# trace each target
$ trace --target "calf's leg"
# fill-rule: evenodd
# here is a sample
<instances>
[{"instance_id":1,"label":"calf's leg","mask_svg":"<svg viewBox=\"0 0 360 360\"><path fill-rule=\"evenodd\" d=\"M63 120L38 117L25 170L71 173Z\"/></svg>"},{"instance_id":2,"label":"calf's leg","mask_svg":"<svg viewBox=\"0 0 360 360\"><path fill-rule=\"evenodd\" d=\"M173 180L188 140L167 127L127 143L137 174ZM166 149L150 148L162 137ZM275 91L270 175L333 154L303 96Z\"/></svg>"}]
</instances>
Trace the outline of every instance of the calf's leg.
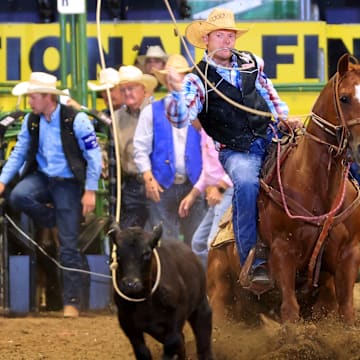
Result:
<instances>
[{"instance_id":1,"label":"calf's leg","mask_svg":"<svg viewBox=\"0 0 360 360\"><path fill-rule=\"evenodd\" d=\"M185 351L184 336L182 332L180 331L176 331L166 336L163 346L163 355L162 360L185 360Z\"/></svg>"},{"instance_id":2,"label":"calf's leg","mask_svg":"<svg viewBox=\"0 0 360 360\"><path fill-rule=\"evenodd\" d=\"M120 317L118 317L119 323L122 330L123 330L125 334L128 338L132 346L135 356L137 360L151 360L152 358L150 351L146 345L144 339L144 335L141 331L135 330L131 323L131 319L130 322L120 320Z\"/></svg>"},{"instance_id":3,"label":"calf's leg","mask_svg":"<svg viewBox=\"0 0 360 360\"><path fill-rule=\"evenodd\" d=\"M197 350L198 360L209 360L213 359L211 348L212 319L212 313L208 301L205 296L203 300L199 305L192 315L190 316L189 321L195 337Z\"/></svg>"}]
</instances>

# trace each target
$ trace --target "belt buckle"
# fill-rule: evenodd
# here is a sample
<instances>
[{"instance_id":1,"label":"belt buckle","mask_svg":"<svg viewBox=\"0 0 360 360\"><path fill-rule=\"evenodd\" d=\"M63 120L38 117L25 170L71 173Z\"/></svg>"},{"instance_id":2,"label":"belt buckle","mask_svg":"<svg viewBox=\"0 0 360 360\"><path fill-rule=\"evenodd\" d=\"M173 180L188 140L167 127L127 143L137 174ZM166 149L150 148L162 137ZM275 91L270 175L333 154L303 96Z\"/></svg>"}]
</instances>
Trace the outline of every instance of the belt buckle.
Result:
<instances>
[{"instance_id":1,"label":"belt buckle","mask_svg":"<svg viewBox=\"0 0 360 360\"><path fill-rule=\"evenodd\" d=\"M174 184L183 184L185 183L187 179L186 175L184 175L176 173L175 175Z\"/></svg>"}]
</instances>

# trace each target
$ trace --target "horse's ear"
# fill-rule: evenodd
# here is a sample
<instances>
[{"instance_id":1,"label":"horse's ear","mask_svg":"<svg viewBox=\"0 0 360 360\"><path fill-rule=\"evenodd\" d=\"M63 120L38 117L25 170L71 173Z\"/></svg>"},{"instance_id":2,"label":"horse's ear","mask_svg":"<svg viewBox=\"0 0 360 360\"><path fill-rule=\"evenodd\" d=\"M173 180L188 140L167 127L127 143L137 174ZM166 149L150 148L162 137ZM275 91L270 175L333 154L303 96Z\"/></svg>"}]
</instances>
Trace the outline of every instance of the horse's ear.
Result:
<instances>
[{"instance_id":1,"label":"horse's ear","mask_svg":"<svg viewBox=\"0 0 360 360\"><path fill-rule=\"evenodd\" d=\"M346 72L348 71L349 67L349 55L350 54L346 53L342 55L338 61L337 66L337 71L340 76L341 76Z\"/></svg>"}]
</instances>

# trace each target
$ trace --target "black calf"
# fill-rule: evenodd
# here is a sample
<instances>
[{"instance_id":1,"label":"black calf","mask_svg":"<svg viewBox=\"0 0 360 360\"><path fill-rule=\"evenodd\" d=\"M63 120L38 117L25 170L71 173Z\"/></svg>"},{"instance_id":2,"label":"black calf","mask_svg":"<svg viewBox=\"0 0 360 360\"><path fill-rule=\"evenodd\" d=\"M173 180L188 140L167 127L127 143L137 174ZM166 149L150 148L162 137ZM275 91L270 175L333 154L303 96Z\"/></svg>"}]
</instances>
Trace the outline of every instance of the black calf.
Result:
<instances>
[{"instance_id":1,"label":"black calf","mask_svg":"<svg viewBox=\"0 0 360 360\"><path fill-rule=\"evenodd\" d=\"M113 256L113 281L115 289L114 294L115 303L118 309L118 316L119 324L130 341L137 359L151 359L151 354L144 341L144 333L147 333L163 344L163 359L185 359L185 349L183 331L184 323L188 320L196 338L198 360L212 359L211 342L212 316L206 294L206 279L202 265L188 246L181 242L166 240L160 244L161 226L156 228L150 234L137 227L121 230L115 225L110 233L113 241L116 246L116 252Z\"/></svg>"}]
</instances>

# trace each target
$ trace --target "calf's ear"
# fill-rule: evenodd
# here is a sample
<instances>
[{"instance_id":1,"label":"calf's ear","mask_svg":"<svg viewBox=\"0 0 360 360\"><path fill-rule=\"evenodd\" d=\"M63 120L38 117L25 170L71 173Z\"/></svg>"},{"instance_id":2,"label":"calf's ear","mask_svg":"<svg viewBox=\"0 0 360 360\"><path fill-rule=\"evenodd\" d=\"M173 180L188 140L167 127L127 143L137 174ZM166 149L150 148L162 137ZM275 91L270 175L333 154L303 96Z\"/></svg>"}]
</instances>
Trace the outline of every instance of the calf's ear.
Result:
<instances>
[{"instance_id":1,"label":"calf's ear","mask_svg":"<svg viewBox=\"0 0 360 360\"><path fill-rule=\"evenodd\" d=\"M115 239L117 233L120 232L120 228L117 222L113 221L115 222L112 222L110 226L107 235L108 233L108 237L109 235L111 239Z\"/></svg>"},{"instance_id":2,"label":"calf's ear","mask_svg":"<svg viewBox=\"0 0 360 360\"><path fill-rule=\"evenodd\" d=\"M153 228L152 234L153 236L153 243L154 247L157 246L158 243L162 235L162 231L163 231L161 223L157 225Z\"/></svg>"}]
</instances>

